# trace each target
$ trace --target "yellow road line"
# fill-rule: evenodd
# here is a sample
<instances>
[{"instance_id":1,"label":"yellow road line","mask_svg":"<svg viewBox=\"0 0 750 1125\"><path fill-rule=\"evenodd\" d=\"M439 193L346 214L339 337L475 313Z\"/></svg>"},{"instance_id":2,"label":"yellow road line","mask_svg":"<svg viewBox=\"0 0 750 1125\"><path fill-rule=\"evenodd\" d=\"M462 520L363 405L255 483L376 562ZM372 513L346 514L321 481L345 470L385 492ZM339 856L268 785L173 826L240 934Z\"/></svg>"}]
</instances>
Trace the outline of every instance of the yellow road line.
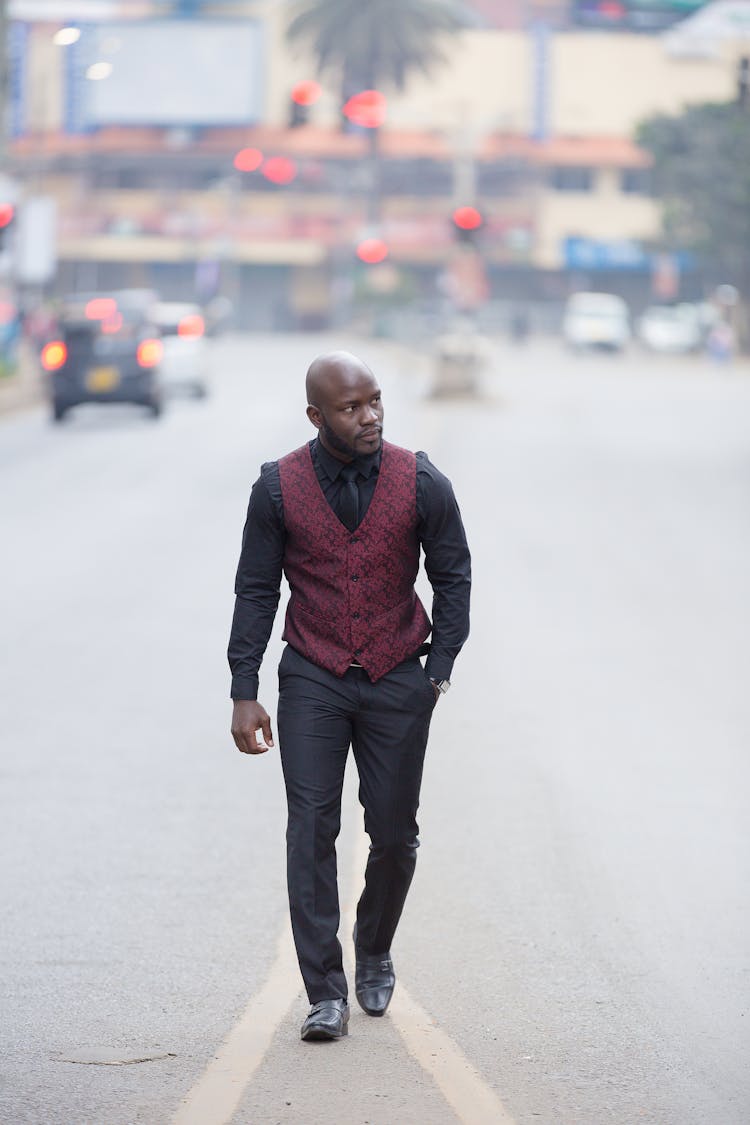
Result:
<instances>
[{"instance_id":1,"label":"yellow road line","mask_svg":"<svg viewBox=\"0 0 750 1125\"><path fill-rule=\"evenodd\" d=\"M229 1125L246 1090L269 1048L275 1033L302 990L290 927L287 920L279 939L276 956L267 978L196 1083L183 1100L172 1120L172 1125ZM399 980L388 1014L409 1052L431 1078L463 1125L514 1125L513 1119L495 1093L457 1045L413 999ZM354 888L361 883L367 856L367 838L360 831L354 857ZM344 933L351 933L356 908L352 902L345 914Z\"/></svg>"},{"instance_id":2,"label":"yellow road line","mask_svg":"<svg viewBox=\"0 0 750 1125\"><path fill-rule=\"evenodd\" d=\"M458 1046L412 998L399 981L388 1011L409 1052L431 1077L463 1125L514 1125L514 1121L496 1094L469 1061Z\"/></svg>"},{"instance_id":3,"label":"yellow road line","mask_svg":"<svg viewBox=\"0 0 750 1125\"><path fill-rule=\"evenodd\" d=\"M215 1056L181 1104L172 1120L172 1125L229 1125L246 1089L268 1050L276 1030L299 995L301 984L289 922L286 922L279 940L277 954L266 980L258 993L251 999L239 1021L231 1031Z\"/></svg>"},{"instance_id":4,"label":"yellow road line","mask_svg":"<svg viewBox=\"0 0 750 1125\"><path fill-rule=\"evenodd\" d=\"M411 997L398 980L388 1012L408 1051L435 1083L463 1125L515 1125L514 1120L495 1093L457 1045ZM355 886L362 880L367 856L367 838L361 833L355 852ZM347 919L347 932L351 932L354 919L354 908Z\"/></svg>"}]
</instances>

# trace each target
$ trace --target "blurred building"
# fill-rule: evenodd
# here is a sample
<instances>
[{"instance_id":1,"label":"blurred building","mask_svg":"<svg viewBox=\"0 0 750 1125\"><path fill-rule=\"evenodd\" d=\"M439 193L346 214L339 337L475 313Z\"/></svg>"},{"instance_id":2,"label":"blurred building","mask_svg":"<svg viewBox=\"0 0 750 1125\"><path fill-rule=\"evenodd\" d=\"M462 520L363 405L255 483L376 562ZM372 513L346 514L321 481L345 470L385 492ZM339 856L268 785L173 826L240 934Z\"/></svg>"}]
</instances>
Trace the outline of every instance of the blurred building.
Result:
<instances>
[{"instance_id":1,"label":"blurred building","mask_svg":"<svg viewBox=\"0 0 750 1125\"><path fill-rule=\"evenodd\" d=\"M378 223L375 231L366 131L342 131L339 90L324 82L318 101L301 109L290 101L295 84L314 77L313 60L285 43L285 6L271 3L121 3L111 0L50 4L40 0L11 0L9 166L29 197L52 196L58 204L56 289L151 285L171 297L207 299L220 290L237 302L243 324L264 326L323 321L359 266L355 248L374 233L412 295L430 296L458 250L451 214L458 204L474 204L484 220L478 238L493 297L560 298L580 284L622 292L635 303L648 303L660 213L650 193L649 158L632 140L638 121L656 112L678 113L686 103L733 98L739 57L750 50L750 39L715 34L680 45L681 24L666 33L627 30L627 5L601 0L621 21L610 30L581 28L581 4L474 2L478 24L454 39L448 64L388 99L387 121L381 132ZM63 9L81 35L71 42L58 15ZM681 283L689 289L701 280L688 274ZM93 22L78 23L83 8Z\"/></svg>"}]
</instances>

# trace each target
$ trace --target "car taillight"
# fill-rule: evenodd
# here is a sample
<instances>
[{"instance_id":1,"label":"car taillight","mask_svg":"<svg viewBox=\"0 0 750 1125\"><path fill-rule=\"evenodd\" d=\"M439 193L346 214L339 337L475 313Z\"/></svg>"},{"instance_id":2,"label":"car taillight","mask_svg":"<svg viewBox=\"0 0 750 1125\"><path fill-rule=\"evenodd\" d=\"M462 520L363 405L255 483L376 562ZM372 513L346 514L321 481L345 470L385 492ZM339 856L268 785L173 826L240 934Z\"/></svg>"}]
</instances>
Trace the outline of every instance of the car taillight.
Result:
<instances>
[{"instance_id":1,"label":"car taillight","mask_svg":"<svg viewBox=\"0 0 750 1125\"><path fill-rule=\"evenodd\" d=\"M183 317L179 322L178 327L178 335L181 337L201 337L204 333L204 321L202 316L195 314Z\"/></svg>"},{"instance_id":2,"label":"car taillight","mask_svg":"<svg viewBox=\"0 0 750 1125\"><path fill-rule=\"evenodd\" d=\"M162 357L163 347L161 341L156 339L145 339L139 343L137 350L137 361L140 366L147 368L155 366L159 363Z\"/></svg>"},{"instance_id":3,"label":"car taillight","mask_svg":"<svg viewBox=\"0 0 750 1125\"><path fill-rule=\"evenodd\" d=\"M65 364L67 357L67 348L64 342L60 341L51 341L44 346L41 353L41 362L44 369L51 372L57 370Z\"/></svg>"}]
</instances>

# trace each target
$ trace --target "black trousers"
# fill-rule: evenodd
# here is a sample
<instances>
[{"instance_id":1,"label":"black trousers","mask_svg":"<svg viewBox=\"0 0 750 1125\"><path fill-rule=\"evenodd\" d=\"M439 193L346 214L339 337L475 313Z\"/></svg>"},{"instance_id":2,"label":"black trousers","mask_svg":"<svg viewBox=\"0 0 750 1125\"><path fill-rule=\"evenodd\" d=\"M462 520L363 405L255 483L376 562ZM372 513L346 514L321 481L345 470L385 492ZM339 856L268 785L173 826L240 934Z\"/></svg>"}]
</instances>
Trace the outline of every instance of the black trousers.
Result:
<instances>
[{"instance_id":1,"label":"black trousers","mask_svg":"<svg viewBox=\"0 0 750 1125\"><path fill-rule=\"evenodd\" d=\"M365 812L365 829L371 840L363 891L357 907L357 945L362 952L379 954L389 950L415 869L418 836L417 813L425 750L435 698L434 690L417 657L405 661L373 684L363 669L351 668L340 678L310 662L287 645L279 666L278 730L288 806L287 871L292 927L300 968L310 1002L348 995L337 932L340 923L335 842L340 829L341 796L348 750L352 747L359 775L359 798Z\"/></svg>"}]
</instances>

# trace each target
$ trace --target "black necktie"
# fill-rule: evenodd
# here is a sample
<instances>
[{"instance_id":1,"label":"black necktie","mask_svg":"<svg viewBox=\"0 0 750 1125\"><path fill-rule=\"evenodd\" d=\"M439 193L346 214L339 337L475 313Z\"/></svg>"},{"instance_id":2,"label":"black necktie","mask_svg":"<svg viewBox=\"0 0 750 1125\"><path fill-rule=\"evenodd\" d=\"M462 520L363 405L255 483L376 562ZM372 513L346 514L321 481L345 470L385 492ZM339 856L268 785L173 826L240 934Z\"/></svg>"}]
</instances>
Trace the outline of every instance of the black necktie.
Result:
<instances>
[{"instance_id":1,"label":"black necktie","mask_svg":"<svg viewBox=\"0 0 750 1125\"><path fill-rule=\"evenodd\" d=\"M340 517L345 526L352 531L359 525L359 493L356 479L359 473L358 467L351 465L347 465L341 469L341 477L343 481L339 499Z\"/></svg>"}]
</instances>

